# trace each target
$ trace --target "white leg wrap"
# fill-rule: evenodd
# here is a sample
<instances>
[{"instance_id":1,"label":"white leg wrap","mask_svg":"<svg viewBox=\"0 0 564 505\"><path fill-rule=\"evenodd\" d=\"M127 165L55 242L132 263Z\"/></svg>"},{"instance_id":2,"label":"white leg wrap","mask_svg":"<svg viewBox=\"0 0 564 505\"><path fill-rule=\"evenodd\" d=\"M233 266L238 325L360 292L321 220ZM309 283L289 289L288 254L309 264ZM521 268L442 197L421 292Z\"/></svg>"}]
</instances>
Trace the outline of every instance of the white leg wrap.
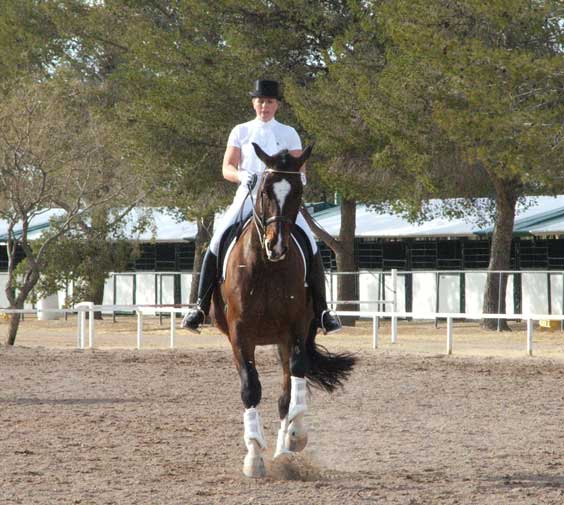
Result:
<instances>
[{"instance_id":1,"label":"white leg wrap","mask_svg":"<svg viewBox=\"0 0 564 505\"><path fill-rule=\"evenodd\" d=\"M281 426L278 432L276 451L274 457L280 456L281 454L303 450L307 443L307 429L305 423L305 415L307 411L307 383L306 379L291 376L291 392L289 410L288 414L281 422Z\"/></svg>"},{"instance_id":2,"label":"white leg wrap","mask_svg":"<svg viewBox=\"0 0 564 505\"><path fill-rule=\"evenodd\" d=\"M274 459L284 453L290 452L287 446L286 439L287 432L289 424L287 416L281 422L281 426L278 432L276 450L274 455Z\"/></svg>"},{"instance_id":3,"label":"white leg wrap","mask_svg":"<svg viewBox=\"0 0 564 505\"><path fill-rule=\"evenodd\" d=\"M247 448L254 447L253 440L259 445L261 449L266 449L267 445L264 435L261 419L258 411L255 407L245 410L244 417L244 438Z\"/></svg>"},{"instance_id":4,"label":"white leg wrap","mask_svg":"<svg viewBox=\"0 0 564 505\"><path fill-rule=\"evenodd\" d=\"M288 415L287 418L290 423L295 417L301 414L305 414L307 410L307 382L305 378L300 378L292 376L291 379L291 395Z\"/></svg>"}]
</instances>

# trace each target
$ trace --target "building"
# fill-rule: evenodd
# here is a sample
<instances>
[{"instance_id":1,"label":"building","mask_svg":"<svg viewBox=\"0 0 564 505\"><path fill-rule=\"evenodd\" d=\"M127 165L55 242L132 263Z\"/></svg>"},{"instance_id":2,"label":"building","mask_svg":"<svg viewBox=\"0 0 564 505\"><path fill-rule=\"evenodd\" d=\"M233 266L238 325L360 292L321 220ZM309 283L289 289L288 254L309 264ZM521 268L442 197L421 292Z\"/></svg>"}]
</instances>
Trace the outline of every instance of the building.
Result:
<instances>
[{"instance_id":1,"label":"building","mask_svg":"<svg viewBox=\"0 0 564 505\"><path fill-rule=\"evenodd\" d=\"M393 269L400 270L398 310L426 307L431 311L437 310L462 311L477 310L481 307L480 295L485 279L483 271L488 267L492 225L481 226L469 219L448 219L441 216L442 201L431 202L436 208L435 217L422 223L412 223L394 214L377 214L361 204L357 208L355 251L358 268L363 272L359 277L359 296L361 300L380 300L389 298L386 273ZM518 211L515 223L511 259L511 270L532 272L510 276L507 302L508 310L523 311L528 308L538 312L562 311L564 284L562 279L564 268L564 194L556 197L529 198ZM131 233L131 238L141 244L141 255L130 266L127 272L116 273L107 282L104 302L110 304L153 304L188 303L194 257L195 223L178 222L167 212L153 209L154 226L141 234ZM333 206L314 212L315 220L333 236L338 236L340 224L340 208ZM40 236L49 226L49 218L58 211L49 211L33 220L30 230L31 238ZM5 224L0 221L0 286L7 266ZM331 287L335 268L335 257L326 246L320 245ZM432 281L435 286L433 295L427 288L425 297L419 292ZM0 307L6 304L4 293L0 290ZM375 305L364 304L362 308L367 309ZM135 214L130 222L135 223Z\"/></svg>"}]
</instances>

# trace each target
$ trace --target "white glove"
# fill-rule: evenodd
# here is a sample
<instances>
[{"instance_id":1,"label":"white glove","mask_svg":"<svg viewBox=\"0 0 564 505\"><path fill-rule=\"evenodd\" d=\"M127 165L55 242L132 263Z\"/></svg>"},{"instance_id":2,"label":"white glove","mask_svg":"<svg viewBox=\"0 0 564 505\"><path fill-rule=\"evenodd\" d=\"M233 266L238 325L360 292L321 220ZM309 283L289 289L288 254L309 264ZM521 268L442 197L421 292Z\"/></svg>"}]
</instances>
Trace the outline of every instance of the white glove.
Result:
<instances>
[{"instance_id":1,"label":"white glove","mask_svg":"<svg viewBox=\"0 0 564 505\"><path fill-rule=\"evenodd\" d=\"M307 178L305 173L304 172L300 172L301 180L303 186L305 187L307 184Z\"/></svg>"},{"instance_id":2,"label":"white glove","mask_svg":"<svg viewBox=\"0 0 564 505\"><path fill-rule=\"evenodd\" d=\"M248 189L252 191L257 181L257 175L253 173L249 173L248 171L244 170L239 170L238 173L238 177L241 185L248 188Z\"/></svg>"}]
</instances>

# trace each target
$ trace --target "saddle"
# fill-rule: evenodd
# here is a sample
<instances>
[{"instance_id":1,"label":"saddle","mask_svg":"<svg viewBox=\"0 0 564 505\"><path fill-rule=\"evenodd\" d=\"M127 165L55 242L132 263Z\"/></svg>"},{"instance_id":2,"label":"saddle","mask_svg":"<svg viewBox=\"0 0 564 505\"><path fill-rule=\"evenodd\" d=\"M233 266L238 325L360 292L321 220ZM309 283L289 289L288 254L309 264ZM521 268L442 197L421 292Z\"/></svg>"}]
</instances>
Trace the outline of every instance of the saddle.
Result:
<instances>
[{"instance_id":1,"label":"saddle","mask_svg":"<svg viewBox=\"0 0 564 505\"><path fill-rule=\"evenodd\" d=\"M225 231L220 241L219 252L217 258L217 271L222 273L219 277L219 282L223 282L226 274L226 266L229 255L233 247L241 235L244 229L252 224L252 218L248 216L244 220L236 222ZM306 282L310 271L313 259L313 252L308 238L305 232L299 226L295 225L291 233L292 238L300 251L304 264L305 275L304 282Z\"/></svg>"}]
</instances>

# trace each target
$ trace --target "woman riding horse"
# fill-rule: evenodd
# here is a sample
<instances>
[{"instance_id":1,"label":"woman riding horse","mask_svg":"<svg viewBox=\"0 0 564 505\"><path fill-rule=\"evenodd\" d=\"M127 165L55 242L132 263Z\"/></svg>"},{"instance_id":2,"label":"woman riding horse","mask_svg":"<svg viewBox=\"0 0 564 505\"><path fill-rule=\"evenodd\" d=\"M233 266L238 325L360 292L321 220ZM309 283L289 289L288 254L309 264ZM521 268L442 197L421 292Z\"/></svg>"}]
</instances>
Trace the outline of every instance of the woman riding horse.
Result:
<instances>
[{"instance_id":1,"label":"woman riding horse","mask_svg":"<svg viewBox=\"0 0 564 505\"><path fill-rule=\"evenodd\" d=\"M281 96L279 82L269 80L257 80L251 96L256 116L254 120L235 126L229 137L223 163L223 175L226 180L240 184L233 202L216 229L204 258L199 282L197 307L188 311L182 322L182 326L190 330L197 331L209 312L212 294L217 284L218 272L217 265L220 243L224 233L237 219L241 213L245 216L251 215L251 199L247 198L249 191L256 195L256 178L265 170L265 164L256 154L253 143L257 144L267 155L273 155L285 149L294 157L299 157L302 153L301 141L295 129L276 121L275 116L280 104ZM313 255L313 260L307 281L311 289L314 312L319 325L326 334L339 331L341 327L338 317L328 310L325 293L325 279L322 261L316 242L310 229L302 215L298 214L296 224L307 234ZM305 185L305 165L301 166L302 181Z\"/></svg>"},{"instance_id":2,"label":"woman riding horse","mask_svg":"<svg viewBox=\"0 0 564 505\"><path fill-rule=\"evenodd\" d=\"M243 472L250 477L262 477L266 475L263 454L266 448L266 441L258 408L263 393L255 361L255 346L277 345L283 372L282 393L278 401L280 424L274 458L304 449L307 442L307 427L305 423L307 408L307 382L331 392L348 378L357 359L348 353L332 354L315 343L318 326L314 313L311 287L306 283L308 266L307 255L296 236L295 222L301 205L303 188L300 169L311 154L311 147L306 148L303 154L296 158L284 150L271 157L253 142L253 149L267 167L261 176L253 202L251 219L242 230L237 240L231 244L224 268L224 279L219 288L214 290L212 308L215 325L229 338L241 385L241 398L244 405L244 439L248 451L244 461Z\"/></svg>"}]
</instances>

